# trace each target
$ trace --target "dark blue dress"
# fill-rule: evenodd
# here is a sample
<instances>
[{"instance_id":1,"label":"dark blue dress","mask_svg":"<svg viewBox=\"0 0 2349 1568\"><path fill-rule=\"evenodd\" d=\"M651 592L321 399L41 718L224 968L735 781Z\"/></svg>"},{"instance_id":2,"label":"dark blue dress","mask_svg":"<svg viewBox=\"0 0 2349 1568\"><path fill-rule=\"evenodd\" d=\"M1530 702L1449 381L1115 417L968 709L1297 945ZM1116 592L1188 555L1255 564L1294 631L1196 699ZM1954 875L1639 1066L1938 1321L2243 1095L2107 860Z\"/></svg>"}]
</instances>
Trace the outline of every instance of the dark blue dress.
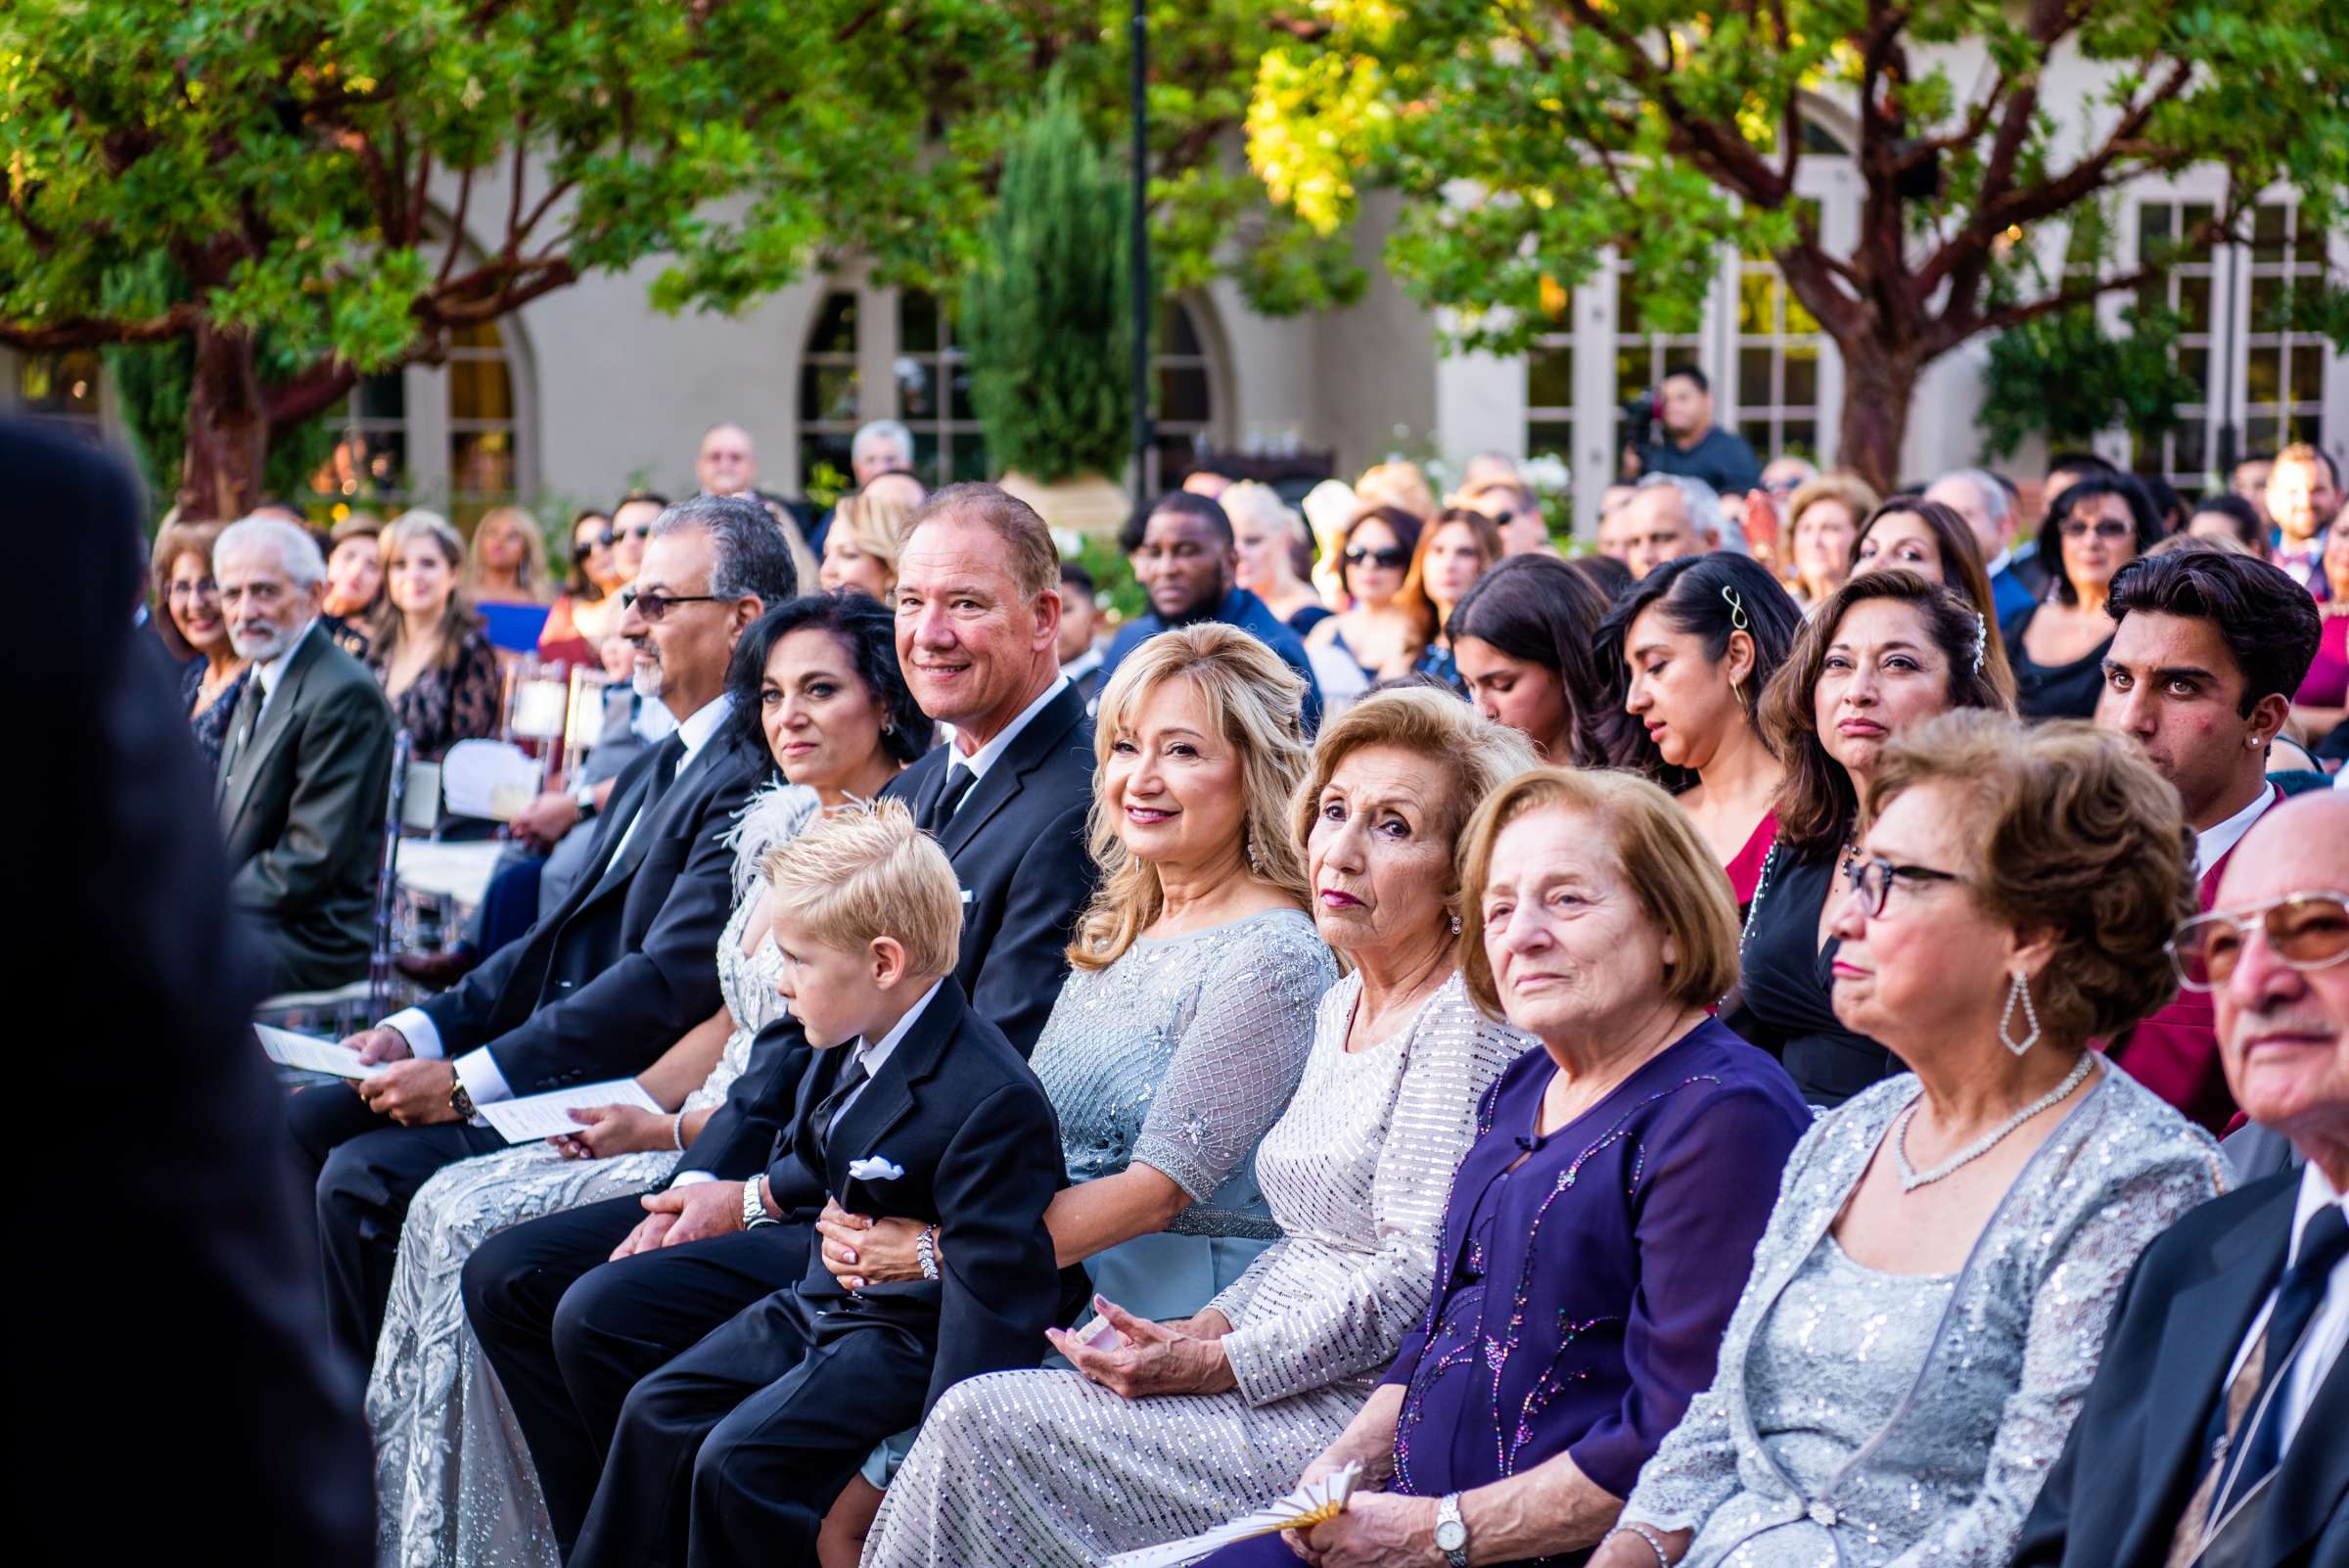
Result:
<instances>
[{"instance_id":1,"label":"dark blue dress","mask_svg":"<svg viewBox=\"0 0 2349 1568\"><path fill-rule=\"evenodd\" d=\"M249 667L217 694L212 704L200 714L191 714L191 731L208 773L216 774L229 723L250 672ZM207 669L207 661L200 656L188 663L182 669L180 694L182 711L192 713Z\"/></svg>"},{"instance_id":2,"label":"dark blue dress","mask_svg":"<svg viewBox=\"0 0 2349 1568\"><path fill-rule=\"evenodd\" d=\"M1596 1105L1545 1136L1534 1132L1555 1066L1542 1048L1524 1053L1485 1094L1477 1138L1454 1177L1438 1255L1440 1279L1423 1321L1405 1339L1385 1382L1405 1385L1390 1491L1422 1498L1468 1490L1528 1471L1563 1452L1595 1485L1628 1498L1641 1467L1714 1375L1716 1354L1777 1193L1782 1166L1812 1118L1781 1067L1719 1023L1708 1019L1652 1059ZM1275 1536L1212 1555L1219 1568L1295 1562ZM1539 1561L1579 1563L1584 1550Z\"/></svg>"}]
</instances>

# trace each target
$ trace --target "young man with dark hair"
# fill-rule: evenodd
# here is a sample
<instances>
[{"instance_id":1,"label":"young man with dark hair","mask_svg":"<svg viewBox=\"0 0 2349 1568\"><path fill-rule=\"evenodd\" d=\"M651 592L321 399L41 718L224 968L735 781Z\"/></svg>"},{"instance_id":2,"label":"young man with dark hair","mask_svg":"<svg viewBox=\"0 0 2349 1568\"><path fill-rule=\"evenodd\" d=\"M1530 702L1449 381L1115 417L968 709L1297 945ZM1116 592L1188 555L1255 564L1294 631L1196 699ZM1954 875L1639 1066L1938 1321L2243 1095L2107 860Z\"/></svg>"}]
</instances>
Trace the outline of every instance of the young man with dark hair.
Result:
<instances>
[{"instance_id":1,"label":"young man with dark hair","mask_svg":"<svg viewBox=\"0 0 2349 1568\"><path fill-rule=\"evenodd\" d=\"M1080 564L1064 561L1060 568L1062 612L1057 644L1062 672L1084 700L1088 714L1094 712L1103 676L1103 653L1094 640L1098 623L1097 585L1091 574Z\"/></svg>"},{"instance_id":2,"label":"young man with dark hair","mask_svg":"<svg viewBox=\"0 0 2349 1568\"><path fill-rule=\"evenodd\" d=\"M2181 795L2187 822L2196 832L2201 909L2207 910L2232 849L2282 793L2266 778L2269 748L2285 722L2291 697L2313 660L2322 626L2309 594L2274 565L2210 546L2179 546L2129 563L2113 576L2107 609L2119 624L2103 663L2104 686L2095 715L2099 726L2133 738ZM2109 1052L2142 1083L2215 1134L2235 1111L2221 1069L2208 995L2183 990L2172 1002L2113 1043Z\"/></svg>"},{"instance_id":3,"label":"young man with dark hair","mask_svg":"<svg viewBox=\"0 0 2349 1568\"><path fill-rule=\"evenodd\" d=\"M1714 401L1707 376L1693 364L1676 364L1666 370L1656 400L1665 439L1648 442L1641 450L1641 474L1675 474L1700 479L1724 495L1742 495L1760 484L1761 465L1752 447L1744 438L1714 424Z\"/></svg>"}]
</instances>

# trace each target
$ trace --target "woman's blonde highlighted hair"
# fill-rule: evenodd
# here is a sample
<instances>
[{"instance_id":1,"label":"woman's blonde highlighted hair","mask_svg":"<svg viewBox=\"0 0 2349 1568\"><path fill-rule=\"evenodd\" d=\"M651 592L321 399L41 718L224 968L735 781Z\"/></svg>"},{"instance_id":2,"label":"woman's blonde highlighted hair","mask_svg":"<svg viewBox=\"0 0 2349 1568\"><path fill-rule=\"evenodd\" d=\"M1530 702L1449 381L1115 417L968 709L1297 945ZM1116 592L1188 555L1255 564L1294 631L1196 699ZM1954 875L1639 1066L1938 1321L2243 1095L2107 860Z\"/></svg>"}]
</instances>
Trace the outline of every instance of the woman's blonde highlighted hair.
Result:
<instances>
[{"instance_id":1,"label":"woman's blonde highlighted hair","mask_svg":"<svg viewBox=\"0 0 2349 1568\"><path fill-rule=\"evenodd\" d=\"M848 527L848 536L862 553L881 561L893 582L906 526L914 508L899 496L887 493L875 495L860 491L841 499L836 508L833 529Z\"/></svg>"},{"instance_id":2,"label":"woman's blonde highlighted hair","mask_svg":"<svg viewBox=\"0 0 2349 1568\"><path fill-rule=\"evenodd\" d=\"M1300 842L1288 833L1290 800L1311 760L1300 723L1307 690L1302 679L1258 638L1232 625L1210 622L1158 633L1121 662L1101 696L1094 733L1097 782L1105 776L1122 727L1149 694L1170 681L1187 681L1198 694L1221 737L1237 752L1245 804L1242 851L1256 879L1277 889L1303 909L1311 899ZM1122 840L1113 810L1098 783L1088 817L1088 848L1102 875L1067 954L1076 968L1104 968L1128 951L1137 935L1160 916L1165 901L1156 867L1134 856Z\"/></svg>"},{"instance_id":3,"label":"woman's blonde highlighted hair","mask_svg":"<svg viewBox=\"0 0 2349 1568\"><path fill-rule=\"evenodd\" d=\"M1494 847L1502 830L1518 819L1550 808L1596 818L1640 907L1678 950L1663 978L1666 994L1685 1009L1708 1009L1731 989L1736 977L1740 932L1729 882L1691 820L1661 786L1630 772L1539 768L1512 778L1484 800L1463 836L1459 856L1463 903L1458 951L1467 991L1478 1007L1496 1020L1506 1021L1487 951L1480 899L1492 873Z\"/></svg>"},{"instance_id":4,"label":"woman's blonde highlighted hair","mask_svg":"<svg viewBox=\"0 0 2349 1568\"><path fill-rule=\"evenodd\" d=\"M918 828L903 803L885 799L869 807L850 807L822 813L796 837L768 851L761 862L776 912L788 910L824 946L855 952L885 935L904 948L909 973L937 977L953 972L959 956L962 911L960 884L944 852Z\"/></svg>"}]
</instances>

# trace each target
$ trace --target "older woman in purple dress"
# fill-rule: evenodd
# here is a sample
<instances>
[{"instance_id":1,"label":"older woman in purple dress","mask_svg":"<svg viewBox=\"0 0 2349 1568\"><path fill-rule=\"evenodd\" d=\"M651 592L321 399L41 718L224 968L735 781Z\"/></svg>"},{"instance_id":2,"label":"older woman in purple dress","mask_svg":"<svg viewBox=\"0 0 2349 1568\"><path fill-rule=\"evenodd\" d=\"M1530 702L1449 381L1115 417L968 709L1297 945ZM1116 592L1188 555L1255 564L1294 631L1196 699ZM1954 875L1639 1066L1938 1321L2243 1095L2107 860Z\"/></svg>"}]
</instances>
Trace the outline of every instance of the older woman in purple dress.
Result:
<instances>
[{"instance_id":1,"label":"older woman in purple dress","mask_svg":"<svg viewBox=\"0 0 2349 1568\"><path fill-rule=\"evenodd\" d=\"M1463 839L1463 971L1476 1003L1543 1041L1508 1068L1482 1099L1478 1137L1456 1173L1445 1218L1432 1303L1381 1385L1305 1477L1308 1481L1359 1460L1364 1487L1342 1515L1306 1533L1248 1543L1208 1559L1223 1568L1307 1561L1320 1567L1576 1562L1610 1530L1644 1462L1714 1374L1715 1355L1808 1111L1781 1067L1706 1014L1734 977L1736 929L1728 886L1703 840L1660 788L1630 775L1539 769L1502 786L1480 809Z\"/></svg>"}]
</instances>

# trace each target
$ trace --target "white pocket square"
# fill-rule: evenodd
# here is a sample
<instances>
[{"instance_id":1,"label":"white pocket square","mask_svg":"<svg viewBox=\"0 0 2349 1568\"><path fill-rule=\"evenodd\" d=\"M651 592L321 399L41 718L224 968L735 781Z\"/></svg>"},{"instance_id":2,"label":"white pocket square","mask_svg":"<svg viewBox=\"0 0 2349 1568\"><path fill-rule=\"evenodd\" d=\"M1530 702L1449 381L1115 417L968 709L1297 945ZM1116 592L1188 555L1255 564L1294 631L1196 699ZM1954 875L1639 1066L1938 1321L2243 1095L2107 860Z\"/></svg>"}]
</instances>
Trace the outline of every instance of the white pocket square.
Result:
<instances>
[{"instance_id":1,"label":"white pocket square","mask_svg":"<svg viewBox=\"0 0 2349 1568\"><path fill-rule=\"evenodd\" d=\"M883 1181L899 1179L904 1174L903 1169L883 1156L875 1155L853 1161L850 1164L848 1173L851 1179L861 1181Z\"/></svg>"}]
</instances>

